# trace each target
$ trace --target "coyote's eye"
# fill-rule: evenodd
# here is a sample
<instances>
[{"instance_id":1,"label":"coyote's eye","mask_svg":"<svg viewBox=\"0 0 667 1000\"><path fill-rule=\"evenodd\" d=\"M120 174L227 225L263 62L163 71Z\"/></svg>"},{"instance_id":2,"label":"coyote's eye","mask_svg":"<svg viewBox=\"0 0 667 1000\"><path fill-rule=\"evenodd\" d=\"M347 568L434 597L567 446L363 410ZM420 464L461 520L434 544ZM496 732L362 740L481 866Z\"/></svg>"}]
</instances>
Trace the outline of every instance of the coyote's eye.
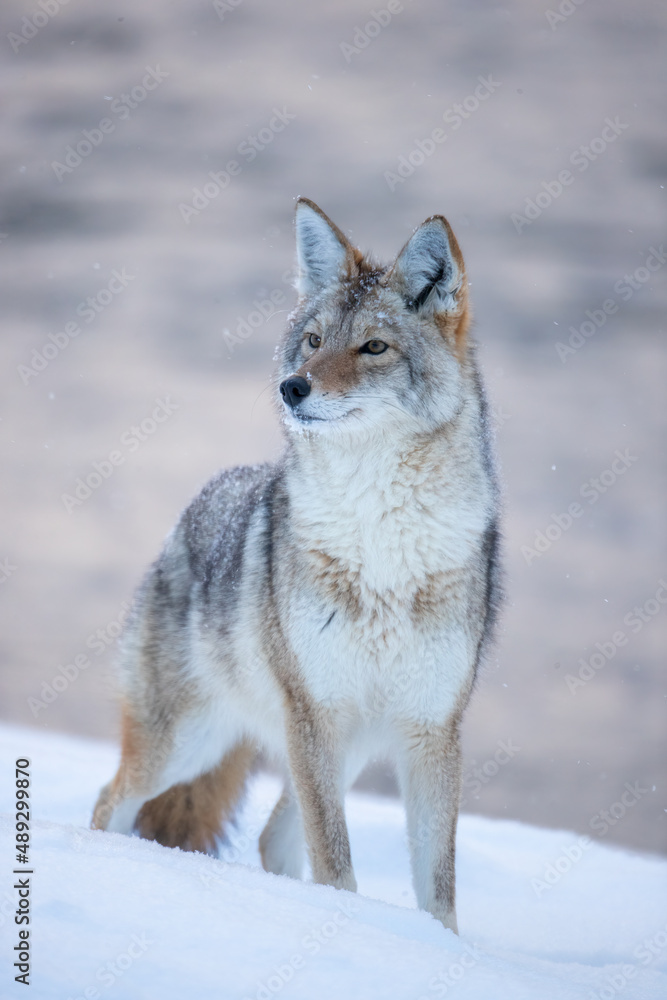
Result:
<instances>
[{"instance_id":1,"label":"coyote's eye","mask_svg":"<svg viewBox=\"0 0 667 1000\"><path fill-rule=\"evenodd\" d=\"M308 340L309 346L313 348L318 348L321 344L322 339L320 335L314 333L310 333Z\"/></svg>"},{"instance_id":2,"label":"coyote's eye","mask_svg":"<svg viewBox=\"0 0 667 1000\"><path fill-rule=\"evenodd\" d=\"M387 350L388 346L384 341L373 339L365 343L359 350L360 353L367 353L375 355L378 355Z\"/></svg>"}]
</instances>

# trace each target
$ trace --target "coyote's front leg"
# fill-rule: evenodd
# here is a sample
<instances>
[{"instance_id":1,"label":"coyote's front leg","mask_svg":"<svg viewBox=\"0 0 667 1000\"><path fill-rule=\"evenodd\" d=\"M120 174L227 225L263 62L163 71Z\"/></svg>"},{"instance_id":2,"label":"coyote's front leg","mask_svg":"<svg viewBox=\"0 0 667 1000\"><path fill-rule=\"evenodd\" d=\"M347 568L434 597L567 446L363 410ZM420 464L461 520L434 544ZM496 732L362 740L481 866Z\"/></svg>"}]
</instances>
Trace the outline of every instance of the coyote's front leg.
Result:
<instances>
[{"instance_id":1,"label":"coyote's front leg","mask_svg":"<svg viewBox=\"0 0 667 1000\"><path fill-rule=\"evenodd\" d=\"M443 726L408 724L401 731L402 752L399 758L399 776L405 803L414 885L419 907L430 912L447 927L458 933L455 904L455 842L461 783L461 752L457 720Z\"/></svg>"},{"instance_id":2,"label":"coyote's front leg","mask_svg":"<svg viewBox=\"0 0 667 1000\"><path fill-rule=\"evenodd\" d=\"M352 868L348 833L345 820L344 810L343 745L341 729L334 714L313 705L305 694L290 698L287 725L288 757L294 786L299 800L313 876L315 882L353 891L357 888Z\"/></svg>"}]
</instances>

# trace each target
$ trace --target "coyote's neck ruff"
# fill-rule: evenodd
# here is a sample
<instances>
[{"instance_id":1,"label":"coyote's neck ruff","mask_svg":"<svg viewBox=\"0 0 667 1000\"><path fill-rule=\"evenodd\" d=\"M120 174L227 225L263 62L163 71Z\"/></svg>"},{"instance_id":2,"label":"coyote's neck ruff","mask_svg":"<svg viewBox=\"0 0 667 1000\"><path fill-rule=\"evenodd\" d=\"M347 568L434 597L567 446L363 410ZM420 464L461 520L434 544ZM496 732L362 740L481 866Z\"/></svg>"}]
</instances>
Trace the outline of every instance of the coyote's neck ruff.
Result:
<instances>
[{"instance_id":1,"label":"coyote's neck ruff","mask_svg":"<svg viewBox=\"0 0 667 1000\"><path fill-rule=\"evenodd\" d=\"M425 434L399 426L375 435L353 434L332 440L320 433L294 442L286 464L285 479L296 536L304 549L330 557L359 576L375 598L393 594L399 598L407 597L410 586L419 588L431 573L455 570L468 562L480 535L486 529L484 504L479 502L489 490L483 479L479 455L470 455L468 428L440 429ZM459 414L460 423L470 422L470 414Z\"/></svg>"},{"instance_id":2,"label":"coyote's neck ruff","mask_svg":"<svg viewBox=\"0 0 667 1000\"><path fill-rule=\"evenodd\" d=\"M212 480L185 512L139 592L126 640L123 762L114 781L101 792L93 825L128 832L134 828L164 843L191 849L213 849L223 821L232 815L258 745L285 762L286 788L259 842L268 871L299 876L305 839L315 881L355 889L343 805L344 794L370 756L392 755L405 800L415 887L419 904L455 930L454 849L460 782L459 724L494 617L497 569L497 496L481 384L468 334L467 282L461 253L446 219L435 217L421 225L388 269L369 263L316 206L302 198L297 204L298 303L283 340L277 395L289 444L279 464L233 470Z\"/></svg>"}]
</instances>

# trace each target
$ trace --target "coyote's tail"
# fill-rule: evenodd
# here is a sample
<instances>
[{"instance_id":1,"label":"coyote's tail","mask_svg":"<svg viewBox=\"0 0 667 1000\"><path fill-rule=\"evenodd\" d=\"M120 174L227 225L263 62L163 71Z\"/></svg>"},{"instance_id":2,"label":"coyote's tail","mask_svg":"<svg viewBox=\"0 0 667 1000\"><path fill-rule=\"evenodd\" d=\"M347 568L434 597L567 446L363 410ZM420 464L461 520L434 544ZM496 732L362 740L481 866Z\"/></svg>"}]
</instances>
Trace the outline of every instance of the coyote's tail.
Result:
<instances>
[{"instance_id":1,"label":"coyote's tail","mask_svg":"<svg viewBox=\"0 0 667 1000\"><path fill-rule=\"evenodd\" d=\"M159 796L145 803L137 818L136 828L141 837L154 840L164 846L210 854L215 853L218 840L224 832L224 827L233 817L240 802L247 778L256 756L256 749L248 742L239 742L215 768L189 783L176 784Z\"/></svg>"}]
</instances>

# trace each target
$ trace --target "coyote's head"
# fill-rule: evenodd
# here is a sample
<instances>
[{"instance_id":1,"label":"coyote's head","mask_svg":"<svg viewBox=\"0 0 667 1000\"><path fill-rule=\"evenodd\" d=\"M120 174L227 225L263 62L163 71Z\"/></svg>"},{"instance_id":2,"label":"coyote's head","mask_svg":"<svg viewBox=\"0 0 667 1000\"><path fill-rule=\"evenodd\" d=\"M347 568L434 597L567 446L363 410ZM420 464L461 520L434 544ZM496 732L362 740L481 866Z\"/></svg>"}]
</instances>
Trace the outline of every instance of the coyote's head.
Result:
<instances>
[{"instance_id":1,"label":"coyote's head","mask_svg":"<svg viewBox=\"0 0 667 1000\"><path fill-rule=\"evenodd\" d=\"M315 204L302 197L297 202L296 221L299 302L288 324L282 348L279 385L287 429L320 433L353 434L398 426L427 433L452 420L461 405L463 365L469 321L466 277L462 255L448 222L441 215L428 218L415 232L390 267L377 266L362 255Z\"/></svg>"}]
</instances>

